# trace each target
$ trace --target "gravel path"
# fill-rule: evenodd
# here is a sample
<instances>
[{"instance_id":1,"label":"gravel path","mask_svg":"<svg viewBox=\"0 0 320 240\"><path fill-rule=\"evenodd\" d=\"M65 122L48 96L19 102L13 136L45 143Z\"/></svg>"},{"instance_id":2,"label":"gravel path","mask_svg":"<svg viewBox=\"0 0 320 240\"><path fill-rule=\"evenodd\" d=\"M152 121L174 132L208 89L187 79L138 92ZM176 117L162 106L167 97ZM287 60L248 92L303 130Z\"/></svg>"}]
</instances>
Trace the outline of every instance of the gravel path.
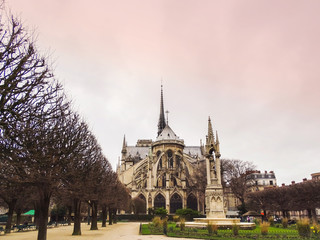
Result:
<instances>
[{"instance_id":1,"label":"gravel path","mask_svg":"<svg viewBox=\"0 0 320 240\"><path fill-rule=\"evenodd\" d=\"M140 223L132 222L127 223L120 223L114 224L105 228L100 228L96 231L90 231L90 226L84 223L81 225L82 235L80 236L72 236L73 226L61 226L54 228L48 228L47 240L119 240L152 240L185 240L181 238L169 238L165 236L153 235L139 235L139 227ZM4 235L0 235L0 240L37 240L37 231L26 231L24 232L15 232L8 234Z\"/></svg>"}]
</instances>

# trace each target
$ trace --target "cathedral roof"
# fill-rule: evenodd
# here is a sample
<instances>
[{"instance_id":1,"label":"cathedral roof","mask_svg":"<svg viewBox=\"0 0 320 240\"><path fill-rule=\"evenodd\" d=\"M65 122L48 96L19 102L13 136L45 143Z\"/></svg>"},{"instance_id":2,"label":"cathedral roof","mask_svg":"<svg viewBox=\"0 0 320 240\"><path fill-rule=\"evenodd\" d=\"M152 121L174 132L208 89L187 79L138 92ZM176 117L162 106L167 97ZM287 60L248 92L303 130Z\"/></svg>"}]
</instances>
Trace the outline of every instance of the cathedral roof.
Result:
<instances>
[{"instance_id":1,"label":"cathedral roof","mask_svg":"<svg viewBox=\"0 0 320 240\"><path fill-rule=\"evenodd\" d=\"M166 125L165 127L160 134L156 139L156 141L167 140L171 140L182 141L183 143L183 140L178 137L169 126L170 125Z\"/></svg>"},{"instance_id":2,"label":"cathedral roof","mask_svg":"<svg viewBox=\"0 0 320 240\"><path fill-rule=\"evenodd\" d=\"M201 148L202 147L194 146L187 146L183 149L183 153L187 154L188 155L193 158L197 158L197 157L201 158L202 157Z\"/></svg>"},{"instance_id":3,"label":"cathedral roof","mask_svg":"<svg viewBox=\"0 0 320 240\"><path fill-rule=\"evenodd\" d=\"M136 157L141 157L139 158L143 159L147 156L148 156L149 151L149 147L141 147L131 146L127 146L127 151L129 156Z\"/></svg>"}]
</instances>

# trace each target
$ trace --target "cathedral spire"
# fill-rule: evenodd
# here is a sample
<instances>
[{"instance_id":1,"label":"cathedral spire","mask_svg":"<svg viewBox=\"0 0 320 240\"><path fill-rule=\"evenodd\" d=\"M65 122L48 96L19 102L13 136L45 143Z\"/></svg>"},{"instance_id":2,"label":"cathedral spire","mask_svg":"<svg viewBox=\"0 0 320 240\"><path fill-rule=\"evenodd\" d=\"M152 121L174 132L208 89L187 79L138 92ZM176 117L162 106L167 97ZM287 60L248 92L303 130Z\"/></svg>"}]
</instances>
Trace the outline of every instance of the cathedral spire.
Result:
<instances>
[{"instance_id":1,"label":"cathedral spire","mask_svg":"<svg viewBox=\"0 0 320 240\"><path fill-rule=\"evenodd\" d=\"M208 122L208 133L206 137L206 144L205 149L206 147L206 152L211 154L213 150L214 152L215 150L215 141L213 131L211 120L209 115Z\"/></svg>"},{"instance_id":2,"label":"cathedral spire","mask_svg":"<svg viewBox=\"0 0 320 240\"><path fill-rule=\"evenodd\" d=\"M123 144L122 149L122 153L124 154L128 153L127 152L126 146L127 147L125 136L124 134Z\"/></svg>"},{"instance_id":3,"label":"cathedral spire","mask_svg":"<svg viewBox=\"0 0 320 240\"><path fill-rule=\"evenodd\" d=\"M216 144L219 144L218 133L218 131L216 131Z\"/></svg>"},{"instance_id":4,"label":"cathedral spire","mask_svg":"<svg viewBox=\"0 0 320 240\"><path fill-rule=\"evenodd\" d=\"M216 145L215 143L216 149L216 157L220 158L221 154L220 153L220 149L219 144L220 144L218 136L218 132L216 130Z\"/></svg>"},{"instance_id":5,"label":"cathedral spire","mask_svg":"<svg viewBox=\"0 0 320 240\"><path fill-rule=\"evenodd\" d=\"M163 96L163 87L161 84L161 96L160 109L160 113L158 125L158 137L162 131L165 127L166 126L165 115L164 111Z\"/></svg>"},{"instance_id":6,"label":"cathedral spire","mask_svg":"<svg viewBox=\"0 0 320 240\"><path fill-rule=\"evenodd\" d=\"M208 122L208 143L206 144L214 144L214 137L212 125L211 120L209 115Z\"/></svg>"}]
</instances>

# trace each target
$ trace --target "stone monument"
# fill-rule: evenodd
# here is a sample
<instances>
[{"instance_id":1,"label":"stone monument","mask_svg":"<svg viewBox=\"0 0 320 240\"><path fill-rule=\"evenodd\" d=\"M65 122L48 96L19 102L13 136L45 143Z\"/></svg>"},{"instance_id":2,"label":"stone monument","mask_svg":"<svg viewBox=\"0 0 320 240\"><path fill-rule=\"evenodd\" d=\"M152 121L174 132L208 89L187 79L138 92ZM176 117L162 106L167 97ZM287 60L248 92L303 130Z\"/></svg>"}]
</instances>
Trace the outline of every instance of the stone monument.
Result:
<instances>
[{"instance_id":1,"label":"stone monument","mask_svg":"<svg viewBox=\"0 0 320 240\"><path fill-rule=\"evenodd\" d=\"M205 225L209 223L217 225L221 227L231 227L235 224L240 226L240 228L254 228L256 224L252 223L240 223L240 218L226 218L223 189L222 184L221 173L220 156L221 156L220 152L218 134L216 131L216 140L214 136L210 117L209 116L208 125L208 134L206 137L205 153L207 174L207 185L205 193L206 211L206 218L195 218L193 223L186 223L186 226L190 225L194 227L198 225L199 226Z\"/></svg>"}]
</instances>

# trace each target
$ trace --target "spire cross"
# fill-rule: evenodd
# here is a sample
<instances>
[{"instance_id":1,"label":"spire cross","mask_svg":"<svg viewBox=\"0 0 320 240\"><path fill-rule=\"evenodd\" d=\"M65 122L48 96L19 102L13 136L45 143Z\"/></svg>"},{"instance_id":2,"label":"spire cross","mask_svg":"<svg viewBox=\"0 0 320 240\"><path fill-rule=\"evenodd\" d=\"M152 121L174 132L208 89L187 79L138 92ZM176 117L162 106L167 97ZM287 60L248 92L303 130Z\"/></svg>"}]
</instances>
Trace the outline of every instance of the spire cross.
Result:
<instances>
[{"instance_id":1,"label":"spire cross","mask_svg":"<svg viewBox=\"0 0 320 240\"><path fill-rule=\"evenodd\" d=\"M168 124L168 115L170 112L168 110L165 112L167 116L167 126Z\"/></svg>"}]
</instances>

